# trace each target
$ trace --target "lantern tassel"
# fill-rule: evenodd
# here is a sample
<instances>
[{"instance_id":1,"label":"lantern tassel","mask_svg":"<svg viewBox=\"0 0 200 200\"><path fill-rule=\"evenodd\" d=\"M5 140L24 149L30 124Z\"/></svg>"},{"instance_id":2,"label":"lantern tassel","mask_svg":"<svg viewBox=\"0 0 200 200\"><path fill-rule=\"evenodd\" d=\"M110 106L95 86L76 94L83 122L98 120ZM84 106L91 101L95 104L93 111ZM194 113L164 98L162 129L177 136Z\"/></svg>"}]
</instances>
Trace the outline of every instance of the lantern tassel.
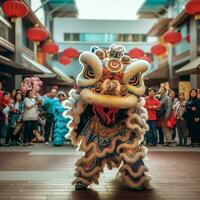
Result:
<instances>
[{"instance_id":1,"label":"lantern tassel","mask_svg":"<svg viewBox=\"0 0 200 200\"><path fill-rule=\"evenodd\" d=\"M17 17L11 17L11 21L12 23L16 23Z\"/></svg>"},{"instance_id":2,"label":"lantern tassel","mask_svg":"<svg viewBox=\"0 0 200 200\"><path fill-rule=\"evenodd\" d=\"M196 20L200 20L200 13L198 14L196 14L194 18Z\"/></svg>"}]
</instances>

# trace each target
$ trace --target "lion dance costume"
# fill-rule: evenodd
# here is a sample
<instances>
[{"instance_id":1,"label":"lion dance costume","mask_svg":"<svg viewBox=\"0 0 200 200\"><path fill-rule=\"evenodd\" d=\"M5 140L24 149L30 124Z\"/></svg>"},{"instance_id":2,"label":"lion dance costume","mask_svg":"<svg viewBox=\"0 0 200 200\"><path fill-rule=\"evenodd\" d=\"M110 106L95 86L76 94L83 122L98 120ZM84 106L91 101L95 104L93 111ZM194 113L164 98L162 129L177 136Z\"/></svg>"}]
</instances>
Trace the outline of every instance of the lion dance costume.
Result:
<instances>
[{"instance_id":1,"label":"lion dance costume","mask_svg":"<svg viewBox=\"0 0 200 200\"><path fill-rule=\"evenodd\" d=\"M149 66L148 62L141 60L133 60L128 56L124 54L125 50L123 46L119 45L111 45L109 50L94 47L89 51L83 52L80 56L80 62L83 68L77 79L77 84L79 87L77 90L73 89L69 92L70 98L64 103L68 110L65 114L66 118L70 116L72 120L68 124L71 140L73 144L79 147L79 150L85 152L84 156L79 159L76 163L76 170L74 183L77 190L86 189L90 184L94 183L98 184L98 180L105 165L110 169L117 166L119 169L118 178L125 184L131 188L136 189L146 189L150 188L150 177L146 173L148 169L143 163L143 159L147 151L145 147L140 145L143 139L145 132L148 128L146 123L147 113L144 107L144 99L140 96L144 94L145 88L142 74L148 70Z\"/></svg>"}]
</instances>

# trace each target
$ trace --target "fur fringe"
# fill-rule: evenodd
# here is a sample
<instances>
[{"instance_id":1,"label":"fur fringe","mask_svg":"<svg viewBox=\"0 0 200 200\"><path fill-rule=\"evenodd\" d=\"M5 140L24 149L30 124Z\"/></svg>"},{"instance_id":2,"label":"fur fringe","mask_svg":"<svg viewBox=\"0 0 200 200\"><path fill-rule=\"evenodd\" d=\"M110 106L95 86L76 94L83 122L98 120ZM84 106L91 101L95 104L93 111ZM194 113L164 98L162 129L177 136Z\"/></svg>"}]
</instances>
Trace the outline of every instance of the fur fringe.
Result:
<instances>
[{"instance_id":1,"label":"fur fringe","mask_svg":"<svg viewBox=\"0 0 200 200\"><path fill-rule=\"evenodd\" d=\"M151 177L146 175L142 176L139 182L135 182L130 179L132 178L126 175L122 175L121 178L123 183L133 189L140 189L141 186L145 187L147 184L151 179ZM148 189L147 187L146 189Z\"/></svg>"},{"instance_id":2,"label":"fur fringe","mask_svg":"<svg viewBox=\"0 0 200 200\"><path fill-rule=\"evenodd\" d=\"M124 164L119 170L120 173L121 171L122 175L124 171L127 171L131 177L136 178L142 177L141 176L145 173L143 172L148 171L148 169L143 165L144 166L140 166L139 170L137 172L133 172L132 168L128 165L126 164Z\"/></svg>"},{"instance_id":3,"label":"fur fringe","mask_svg":"<svg viewBox=\"0 0 200 200\"><path fill-rule=\"evenodd\" d=\"M127 132L122 136L115 136L110 147L106 148L101 151L98 150L97 146L94 142L87 145L85 136L77 136L76 130L77 126L80 122L80 117L84 110L86 103L76 90L72 90L68 93L70 94L69 100L64 102L64 106L68 109L64 114L66 117L70 117L72 120L68 124L69 132L69 136L71 139L73 145L79 146L79 150L85 152L93 152L88 157L82 156L76 163L76 178L73 183L77 183L80 182L86 185L90 185L92 183L98 183L98 179L105 165L110 169L114 167L119 167L122 162L127 163L122 165L119 171L121 174L121 179L130 187L136 189L143 185L146 189L151 187L149 183L150 177L142 174L148 170L145 166L141 166L137 172L133 172L131 168L128 164L136 163L139 159L143 159L147 152L147 148L143 147L144 146L140 147L140 151L134 154L128 155L122 151L124 149L133 149L139 146L143 139L145 133L148 129L148 126L145 120L147 119L147 110L143 107L145 102L144 98L140 98L135 108L128 109L127 114L128 116L126 120ZM102 158L101 166L97 166L91 171L86 171L80 164L85 163L91 162L94 158ZM108 154L112 153L116 150L119 155L118 159L116 163L114 161L105 159L103 158ZM139 182L133 182L131 178L137 178L139 177L142 176ZM131 145L129 142L131 135L134 131L135 135L135 139L133 137ZM116 147L117 141L121 141L123 143ZM129 173L131 177L124 174L125 170Z\"/></svg>"}]
</instances>

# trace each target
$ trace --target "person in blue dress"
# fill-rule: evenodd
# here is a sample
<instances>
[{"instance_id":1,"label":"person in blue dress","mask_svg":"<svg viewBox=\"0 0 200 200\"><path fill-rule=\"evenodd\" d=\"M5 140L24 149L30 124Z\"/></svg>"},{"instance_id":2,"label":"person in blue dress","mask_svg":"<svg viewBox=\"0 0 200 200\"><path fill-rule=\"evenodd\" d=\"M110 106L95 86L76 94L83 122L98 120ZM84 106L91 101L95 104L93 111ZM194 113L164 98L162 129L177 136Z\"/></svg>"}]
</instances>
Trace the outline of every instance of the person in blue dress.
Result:
<instances>
[{"instance_id":1,"label":"person in blue dress","mask_svg":"<svg viewBox=\"0 0 200 200\"><path fill-rule=\"evenodd\" d=\"M58 95L59 102L56 103L54 109L54 127L53 144L55 146L62 146L64 142L65 136L68 132L67 124L69 120L69 118L67 118L63 117L63 113L66 109L63 107L62 103L66 98L66 96L64 92L59 92Z\"/></svg>"}]
</instances>

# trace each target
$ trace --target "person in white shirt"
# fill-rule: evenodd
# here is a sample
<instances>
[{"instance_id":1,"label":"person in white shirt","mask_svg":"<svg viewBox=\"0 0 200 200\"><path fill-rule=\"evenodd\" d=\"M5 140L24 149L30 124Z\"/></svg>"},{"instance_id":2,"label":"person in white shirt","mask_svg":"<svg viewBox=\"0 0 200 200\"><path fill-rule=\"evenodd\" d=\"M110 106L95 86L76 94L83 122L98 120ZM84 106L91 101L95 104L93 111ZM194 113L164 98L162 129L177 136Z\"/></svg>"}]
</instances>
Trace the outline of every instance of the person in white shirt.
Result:
<instances>
[{"instance_id":1,"label":"person in white shirt","mask_svg":"<svg viewBox=\"0 0 200 200\"><path fill-rule=\"evenodd\" d=\"M24 146L30 145L32 144L31 140L33 139L33 132L36 128L37 130L38 116L38 102L36 98L33 98L33 92L32 90L28 90L25 97L24 102L24 110L23 117L24 127L24 131L23 140Z\"/></svg>"}]
</instances>

